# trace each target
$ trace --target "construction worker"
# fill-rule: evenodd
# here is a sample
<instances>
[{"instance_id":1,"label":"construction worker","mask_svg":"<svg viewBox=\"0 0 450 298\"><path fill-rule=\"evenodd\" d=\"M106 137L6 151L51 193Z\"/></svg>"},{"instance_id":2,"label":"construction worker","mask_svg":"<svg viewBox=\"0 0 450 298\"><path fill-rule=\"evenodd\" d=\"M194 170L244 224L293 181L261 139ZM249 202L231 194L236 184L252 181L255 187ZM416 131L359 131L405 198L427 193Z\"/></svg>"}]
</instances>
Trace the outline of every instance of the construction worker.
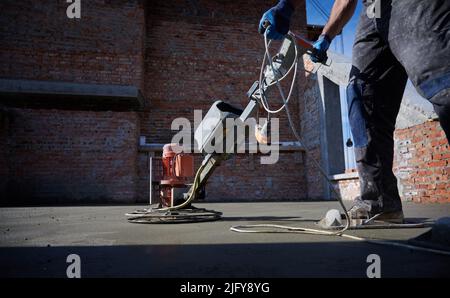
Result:
<instances>
[{"instance_id":1,"label":"construction worker","mask_svg":"<svg viewBox=\"0 0 450 298\"><path fill-rule=\"evenodd\" d=\"M403 223L403 212L396 179L392 171L394 145L393 134L397 117L408 76L420 95L432 103L448 140L450 136L450 0L363 0L364 7L360 16L353 47L351 72L347 92L348 110L360 183L360 194L348 214L354 219L375 218L389 222ZM357 0L335 0L330 17L319 38L314 44L314 48L323 53L327 51L333 38L338 34L353 15L357 4ZM296 6L303 4L305 0L282 0L264 14L259 25L259 32L264 33L266 20L271 24L266 35L271 39L281 39L288 32L291 17ZM321 62L318 55L310 57L313 62Z\"/></svg>"}]
</instances>

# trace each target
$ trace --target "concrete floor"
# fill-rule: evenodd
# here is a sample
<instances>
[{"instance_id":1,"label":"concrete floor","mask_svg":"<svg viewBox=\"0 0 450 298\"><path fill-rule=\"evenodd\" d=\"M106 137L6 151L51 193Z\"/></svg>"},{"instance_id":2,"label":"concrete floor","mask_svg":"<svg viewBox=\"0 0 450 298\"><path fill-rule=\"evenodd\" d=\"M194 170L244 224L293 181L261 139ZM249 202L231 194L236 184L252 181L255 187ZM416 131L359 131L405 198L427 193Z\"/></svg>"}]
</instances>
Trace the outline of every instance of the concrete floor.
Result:
<instances>
[{"instance_id":1,"label":"concrete floor","mask_svg":"<svg viewBox=\"0 0 450 298\"><path fill-rule=\"evenodd\" d=\"M66 277L66 257L70 254L80 255L82 277L304 277L366 277L367 264L366 259L369 254L378 254L381 259L381 277L450 277L450 257L401 248L377 245L336 237L293 234L241 234L228 231L231 226L241 224L274 223L313 227L313 220L319 220L328 209L338 207L336 202L302 202L260 203L231 203L199 204L195 206L215 209L224 213L223 219L215 222L174 225L152 225L132 224L127 222L124 213L134 210L137 206L40 207L0 208L0 277L21 276ZM438 205L421 205L405 203L405 216L412 219L434 219L450 215L450 204ZM404 241L424 233L427 229L356 230L349 233L367 237Z\"/></svg>"}]
</instances>

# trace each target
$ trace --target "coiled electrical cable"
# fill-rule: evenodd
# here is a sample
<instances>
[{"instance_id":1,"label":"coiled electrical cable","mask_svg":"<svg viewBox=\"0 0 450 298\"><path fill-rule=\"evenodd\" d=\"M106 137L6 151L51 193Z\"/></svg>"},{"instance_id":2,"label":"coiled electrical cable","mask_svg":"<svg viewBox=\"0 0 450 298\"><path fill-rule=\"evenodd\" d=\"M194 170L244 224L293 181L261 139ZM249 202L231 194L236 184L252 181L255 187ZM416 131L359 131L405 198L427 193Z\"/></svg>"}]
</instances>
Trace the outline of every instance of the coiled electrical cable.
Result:
<instances>
[{"instance_id":1,"label":"coiled electrical cable","mask_svg":"<svg viewBox=\"0 0 450 298\"><path fill-rule=\"evenodd\" d=\"M296 129L289 110L288 103L291 97L295 85L295 81L297 73L299 55L298 54L298 47L295 41L295 37L290 31L288 34L294 44L295 54L293 62L288 71L280 78L278 78L273 65L273 59L270 54L269 51L270 42L268 42L267 35L268 30L266 30L264 36L265 52L260 72L259 83L259 94L261 99L260 102L267 113L274 114L281 112L284 109L286 113L291 130L294 136L297 140L304 148L306 153L310 158L314 165L325 179L332 192L334 193L342 209L343 209L346 220L346 224L341 230L335 231L327 231L314 229L285 226L275 225L257 225L245 226L245 228L262 227L270 227L280 229L294 230L298 233L302 231L307 234L334 235L340 235L346 231L350 226L350 219L346 208L339 193L334 188L331 181L325 171L316 159L313 158ZM264 86L269 87L276 84L281 98L282 98L283 104L278 110L271 110L268 105L268 101L262 85L267 83L263 79L263 73L266 66L266 59L276 81ZM294 71L287 98L285 96L280 82L287 77L292 70ZM231 227L231 231L242 232L243 226Z\"/></svg>"}]
</instances>

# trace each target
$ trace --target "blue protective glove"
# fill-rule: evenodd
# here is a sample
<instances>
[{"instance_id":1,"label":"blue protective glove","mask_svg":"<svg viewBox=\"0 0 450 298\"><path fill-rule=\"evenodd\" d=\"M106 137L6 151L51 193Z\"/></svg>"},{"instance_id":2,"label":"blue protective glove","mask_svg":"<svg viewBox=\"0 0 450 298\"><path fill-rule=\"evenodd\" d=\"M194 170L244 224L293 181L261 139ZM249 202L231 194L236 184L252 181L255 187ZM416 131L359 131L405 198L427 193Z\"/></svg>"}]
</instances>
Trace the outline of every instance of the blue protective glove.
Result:
<instances>
[{"instance_id":1,"label":"blue protective glove","mask_svg":"<svg viewBox=\"0 0 450 298\"><path fill-rule=\"evenodd\" d=\"M260 34L264 33L266 29L263 24L267 21L270 23L270 27L267 30L267 37L270 39L283 39L286 34L288 33L289 29L291 16L294 11L294 7L289 0L280 0L278 4L267 11L263 15L260 21L258 30Z\"/></svg>"},{"instance_id":2,"label":"blue protective glove","mask_svg":"<svg viewBox=\"0 0 450 298\"><path fill-rule=\"evenodd\" d=\"M311 61L315 63L325 63L327 59L327 55L326 53L331 43L331 39L326 35L320 35L319 39L313 44L314 51L309 52Z\"/></svg>"}]
</instances>

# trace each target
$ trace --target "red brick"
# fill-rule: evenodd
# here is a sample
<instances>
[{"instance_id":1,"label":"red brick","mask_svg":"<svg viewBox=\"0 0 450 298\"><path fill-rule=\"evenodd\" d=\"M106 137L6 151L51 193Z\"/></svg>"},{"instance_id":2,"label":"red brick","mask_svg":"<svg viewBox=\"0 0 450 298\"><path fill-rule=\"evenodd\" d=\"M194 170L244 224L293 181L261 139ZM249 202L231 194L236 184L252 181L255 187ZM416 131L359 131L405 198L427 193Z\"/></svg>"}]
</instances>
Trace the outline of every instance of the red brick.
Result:
<instances>
[{"instance_id":1,"label":"red brick","mask_svg":"<svg viewBox=\"0 0 450 298\"><path fill-rule=\"evenodd\" d=\"M245 94L257 77L263 53L262 40L255 27L262 13L272 5L273 1L250 0L246 2L197 0L194 4L182 0L166 1L116 1L107 5L102 1L83 1L81 20L69 20L66 16L67 3L63 1L44 2L25 0L1 2L2 19L7 26L2 28L0 50L0 75L3 78L59 81L96 84L133 85L141 88L145 98L145 108L141 113L126 112L122 113L75 111L14 109L10 111L19 121L11 121L7 131L0 131L0 194L7 188L10 194L41 198L57 197L64 199L112 200L125 202L146 201L148 197L148 169L144 152L138 152L139 135L145 136L149 143L168 143L174 134L170 129L171 122L180 116L193 120L193 109L201 109L205 112L215 100L221 99L242 108L247 102ZM208 199L301 199L318 197L324 193L319 182L308 189L306 179L316 179L317 173L308 162L307 168L300 162L294 162L300 153L283 154L280 162L273 166L259 166L259 157L255 157L254 167L249 164L252 157L242 156L223 163L208 185ZM292 28L300 34L306 34L305 3L296 12ZM281 141L293 141L286 117L281 117ZM295 123L300 126L299 105L292 105L291 110ZM314 141L314 135L305 137Z\"/></svg>"}]
</instances>

